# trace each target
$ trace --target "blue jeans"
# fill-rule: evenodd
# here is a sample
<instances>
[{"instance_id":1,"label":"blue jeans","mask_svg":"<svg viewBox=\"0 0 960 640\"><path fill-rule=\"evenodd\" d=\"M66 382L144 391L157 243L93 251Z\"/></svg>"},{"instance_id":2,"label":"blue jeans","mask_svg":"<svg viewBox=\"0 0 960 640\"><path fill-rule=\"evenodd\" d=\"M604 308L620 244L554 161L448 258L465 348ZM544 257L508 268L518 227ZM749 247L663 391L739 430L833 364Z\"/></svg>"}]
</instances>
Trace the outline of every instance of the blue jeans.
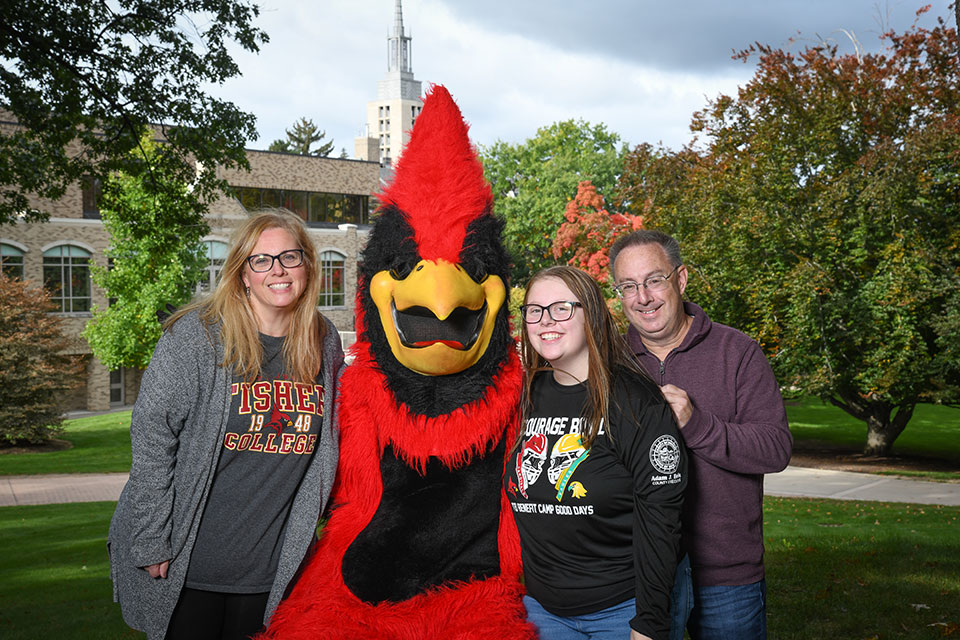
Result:
<instances>
[{"instance_id":1,"label":"blue jeans","mask_svg":"<svg viewBox=\"0 0 960 640\"><path fill-rule=\"evenodd\" d=\"M670 610L671 626L669 634L669 640L683 640L686 626L694 605L694 594L689 555L684 555L676 570L674 584L671 594L671 605Z\"/></svg>"},{"instance_id":2,"label":"blue jeans","mask_svg":"<svg viewBox=\"0 0 960 640\"><path fill-rule=\"evenodd\" d=\"M634 599L594 613L568 617L558 616L548 612L535 599L524 595L523 600L528 619L537 628L539 639L544 640L629 640L631 629L628 622L636 615L636 604Z\"/></svg>"},{"instance_id":3,"label":"blue jeans","mask_svg":"<svg viewBox=\"0 0 960 640\"><path fill-rule=\"evenodd\" d=\"M682 640L685 626L692 640L766 640L766 589L764 580L746 585L693 587L689 559L685 558L678 567L672 594L670 640Z\"/></svg>"}]
</instances>

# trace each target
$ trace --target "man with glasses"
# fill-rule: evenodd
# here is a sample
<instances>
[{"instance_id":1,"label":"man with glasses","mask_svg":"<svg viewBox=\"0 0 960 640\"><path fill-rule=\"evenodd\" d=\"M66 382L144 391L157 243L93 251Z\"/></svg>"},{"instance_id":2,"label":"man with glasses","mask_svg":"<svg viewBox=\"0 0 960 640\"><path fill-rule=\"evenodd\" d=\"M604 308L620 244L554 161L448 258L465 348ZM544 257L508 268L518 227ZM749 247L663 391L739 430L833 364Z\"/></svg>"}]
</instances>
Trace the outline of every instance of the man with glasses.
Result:
<instances>
[{"instance_id":1,"label":"man with glasses","mask_svg":"<svg viewBox=\"0 0 960 640\"><path fill-rule=\"evenodd\" d=\"M712 321L698 305L682 300L689 274L681 259L679 244L669 235L653 230L639 230L617 240L609 254L615 287L630 325L626 337L641 363L658 384L674 412L689 454L689 476L683 511L683 546L690 558L679 566L673 594L671 639L683 637L684 625L694 640L717 638L754 640L766 638L766 625L762 522L763 474L782 471L790 460L792 442L778 385L768 362L757 343L736 329Z\"/></svg>"}]
</instances>

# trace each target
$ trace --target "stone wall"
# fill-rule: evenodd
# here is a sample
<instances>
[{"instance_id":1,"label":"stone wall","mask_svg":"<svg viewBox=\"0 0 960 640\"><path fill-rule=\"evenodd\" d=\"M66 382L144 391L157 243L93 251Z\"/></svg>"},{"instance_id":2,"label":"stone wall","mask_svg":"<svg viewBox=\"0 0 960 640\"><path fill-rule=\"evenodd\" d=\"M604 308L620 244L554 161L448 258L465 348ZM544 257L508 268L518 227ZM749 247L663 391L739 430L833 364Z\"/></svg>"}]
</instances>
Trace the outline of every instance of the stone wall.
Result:
<instances>
[{"instance_id":1,"label":"stone wall","mask_svg":"<svg viewBox=\"0 0 960 640\"><path fill-rule=\"evenodd\" d=\"M250 172L239 169L220 169L217 174L232 186L340 193L359 195L370 195L378 189L379 175L379 162L308 156L284 153L251 150L246 153L251 166Z\"/></svg>"}]
</instances>

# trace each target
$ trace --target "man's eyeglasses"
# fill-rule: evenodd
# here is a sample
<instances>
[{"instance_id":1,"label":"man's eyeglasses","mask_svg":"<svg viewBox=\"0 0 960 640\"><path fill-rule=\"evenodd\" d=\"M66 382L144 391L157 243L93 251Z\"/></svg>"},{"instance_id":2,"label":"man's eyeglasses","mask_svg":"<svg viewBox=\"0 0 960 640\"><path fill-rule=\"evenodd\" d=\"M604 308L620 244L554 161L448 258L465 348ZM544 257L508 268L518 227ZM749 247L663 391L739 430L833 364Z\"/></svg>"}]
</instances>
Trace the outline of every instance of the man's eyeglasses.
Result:
<instances>
[{"instance_id":1,"label":"man's eyeglasses","mask_svg":"<svg viewBox=\"0 0 960 640\"><path fill-rule=\"evenodd\" d=\"M668 275L656 275L648 277L641 283L629 281L617 285L614 289L620 298L630 298L636 296L641 286L650 291L659 291L666 288L669 280L682 265L677 265Z\"/></svg>"},{"instance_id":2,"label":"man's eyeglasses","mask_svg":"<svg viewBox=\"0 0 960 640\"><path fill-rule=\"evenodd\" d=\"M574 301L558 301L547 306L543 306L535 304L527 304L520 307L522 317L525 323L530 324L535 324L541 321L544 311L546 311L549 317L556 322L562 322L570 319L572 316L576 307L582 307L581 303Z\"/></svg>"},{"instance_id":3,"label":"man's eyeglasses","mask_svg":"<svg viewBox=\"0 0 960 640\"><path fill-rule=\"evenodd\" d=\"M248 256L247 261L252 271L259 273L270 271L273 267L276 260L278 260L283 268L288 269L294 268L300 266L303 262L303 249L288 250L276 255L265 254L265 253Z\"/></svg>"}]
</instances>

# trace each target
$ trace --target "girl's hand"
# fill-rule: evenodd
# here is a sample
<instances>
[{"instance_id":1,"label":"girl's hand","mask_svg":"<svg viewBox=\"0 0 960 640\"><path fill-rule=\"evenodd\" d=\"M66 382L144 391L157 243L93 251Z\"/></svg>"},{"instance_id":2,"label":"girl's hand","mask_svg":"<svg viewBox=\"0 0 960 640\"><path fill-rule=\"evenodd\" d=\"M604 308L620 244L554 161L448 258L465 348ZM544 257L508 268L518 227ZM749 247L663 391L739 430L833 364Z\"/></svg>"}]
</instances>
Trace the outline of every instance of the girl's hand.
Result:
<instances>
[{"instance_id":1,"label":"girl's hand","mask_svg":"<svg viewBox=\"0 0 960 640\"><path fill-rule=\"evenodd\" d=\"M150 565L143 567L149 574L153 578L166 578L170 561L170 560L159 563Z\"/></svg>"}]
</instances>

